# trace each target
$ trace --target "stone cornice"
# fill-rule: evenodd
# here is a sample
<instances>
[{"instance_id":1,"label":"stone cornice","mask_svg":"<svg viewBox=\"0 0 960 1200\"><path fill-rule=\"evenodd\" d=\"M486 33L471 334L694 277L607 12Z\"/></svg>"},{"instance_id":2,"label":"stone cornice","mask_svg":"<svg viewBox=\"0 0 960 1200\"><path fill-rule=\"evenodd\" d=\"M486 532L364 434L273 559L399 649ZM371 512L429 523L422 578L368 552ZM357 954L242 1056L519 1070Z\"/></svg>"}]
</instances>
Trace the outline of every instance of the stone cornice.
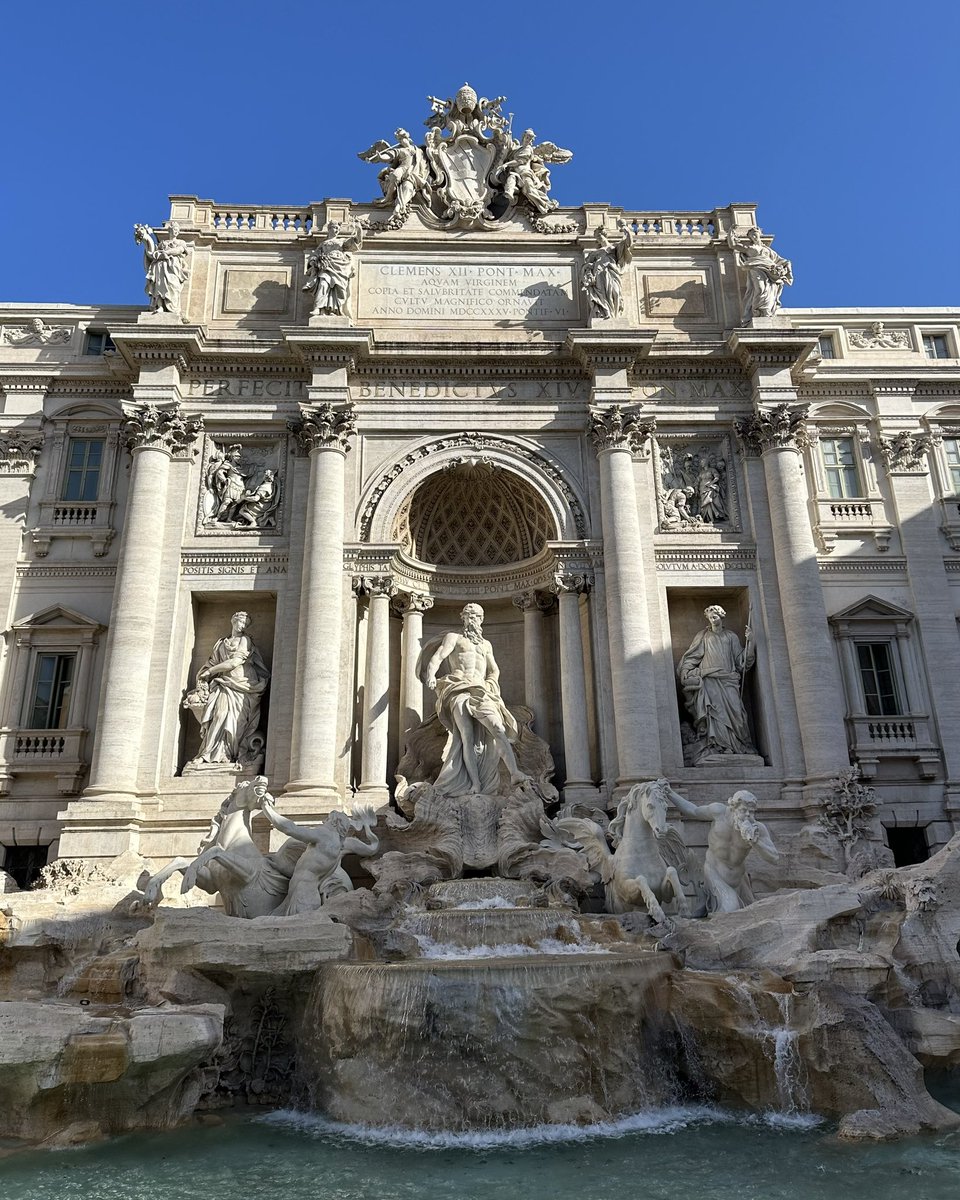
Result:
<instances>
[{"instance_id":1,"label":"stone cornice","mask_svg":"<svg viewBox=\"0 0 960 1200\"><path fill-rule=\"evenodd\" d=\"M187 371L191 360L200 358L206 348L207 342L204 326L171 324L165 325L142 324L111 327L109 332L119 352L132 370L174 363L182 374Z\"/></svg>"},{"instance_id":2,"label":"stone cornice","mask_svg":"<svg viewBox=\"0 0 960 1200\"><path fill-rule=\"evenodd\" d=\"M344 367L349 371L354 371L359 357L370 357L373 346L373 333L372 329L341 326L305 328L286 328L281 331L286 345L295 357L315 369L325 367Z\"/></svg>"},{"instance_id":3,"label":"stone cornice","mask_svg":"<svg viewBox=\"0 0 960 1200\"><path fill-rule=\"evenodd\" d=\"M728 342L729 351L748 373L763 369L789 370L798 364L816 348L817 336L816 332L795 330L788 328L773 328L769 329L737 329L731 335Z\"/></svg>"},{"instance_id":4,"label":"stone cornice","mask_svg":"<svg viewBox=\"0 0 960 1200\"><path fill-rule=\"evenodd\" d=\"M566 344L570 354L589 371L633 368L639 359L649 354L657 335L657 329L573 329L568 334Z\"/></svg>"}]
</instances>

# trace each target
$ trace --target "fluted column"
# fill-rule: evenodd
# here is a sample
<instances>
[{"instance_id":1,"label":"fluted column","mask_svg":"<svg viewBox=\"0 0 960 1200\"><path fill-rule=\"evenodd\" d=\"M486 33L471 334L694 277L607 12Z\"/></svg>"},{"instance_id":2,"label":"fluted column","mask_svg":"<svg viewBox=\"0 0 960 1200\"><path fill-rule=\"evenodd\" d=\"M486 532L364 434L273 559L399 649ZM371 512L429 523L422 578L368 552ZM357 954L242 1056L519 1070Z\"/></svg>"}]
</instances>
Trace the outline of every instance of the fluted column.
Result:
<instances>
[{"instance_id":1,"label":"fluted column","mask_svg":"<svg viewBox=\"0 0 960 1200\"><path fill-rule=\"evenodd\" d=\"M619 762L617 785L619 789L660 775L660 755L658 720L654 672L633 459L655 428L652 421L641 421L638 414L616 405L591 411L591 436L598 453L601 488L601 510L614 714Z\"/></svg>"},{"instance_id":2,"label":"fluted column","mask_svg":"<svg viewBox=\"0 0 960 1200\"><path fill-rule=\"evenodd\" d=\"M564 801L568 804L588 791L595 794L590 767L589 731L587 725L587 697L580 615L580 597L588 591L588 582L583 574L557 571L551 590L558 596L560 635L560 685L566 777L564 788Z\"/></svg>"},{"instance_id":3,"label":"fluted column","mask_svg":"<svg viewBox=\"0 0 960 1200\"><path fill-rule=\"evenodd\" d=\"M736 425L745 454L760 453L763 464L772 529L780 598L808 783L823 783L849 762L844 719L843 692L836 655L829 629L812 528L807 507L807 489L802 470L800 451L806 440L806 406L783 403L762 408Z\"/></svg>"},{"instance_id":4,"label":"fluted column","mask_svg":"<svg viewBox=\"0 0 960 1200\"><path fill-rule=\"evenodd\" d=\"M343 608L343 545L345 458L354 429L354 412L350 403L338 407L326 402L313 406L301 405L301 420L290 424L302 451L309 456L307 516L303 551L297 657L291 745L291 777L286 792L318 796L334 804L339 798L336 782L337 736Z\"/></svg>"},{"instance_id":5,"label":"fluted column","mask_svg":"<svg viewBox=\"0 0 960 1200\"><path fill-rule=\"evenodd\" d=\"M408 733L419 726L423 718L423 685L417 674L417 664L422 645L423 614L433 606L434 602L432 598L421 593L408 592L397 595L395 606L402 616L401 655L401 688L400 741L402 754Z\"/></svg>"},{"instance_id":6,"label":"fluted column","mask_svg":"<svg viewBox=\"0 0 960 1200\"><path fill-rule=\"evenodd\" d=\"M88 787L83 797L124 796L132 799L137 791L140 746L143 738L156 619L159 580L162 576L163 540L161 534L165 521L170 460L193 453L194 443L203 426L201 417L184 419L177 404L166 409L151 404L127 407L122 436L133 460L106 651L98 728Z\"/></svg>"},{"instance_id":7,"label":"fluted column","mask_svg":"<svg viewBox=\"0 0 960 1200\"><path fill-rule=\"evenodd\" d=\"M391 576L365 577L355 579L355 587L369 596L369 613L367 637L361 747L361 780L358 790L359 797L366 803L386 803L389 798L386 777L388 743L390 670L389 639L390 601L397 591Z\"/></svg>"},{"instance_id":8,"label":"fluted column","mask_svg":"<svg viewBox=\"0 0 960 1200\"><path fill-rule=\"evenodd\" d=\"M513 604L524 613L524 704L534 712L533 727L538 734L546 739L549 725L548 703L546 698L543 624L544 620L544 597L533 589L513 596ZM548 604L552 604L552 598L546 597Z\"/></svg>"}]
</instances>

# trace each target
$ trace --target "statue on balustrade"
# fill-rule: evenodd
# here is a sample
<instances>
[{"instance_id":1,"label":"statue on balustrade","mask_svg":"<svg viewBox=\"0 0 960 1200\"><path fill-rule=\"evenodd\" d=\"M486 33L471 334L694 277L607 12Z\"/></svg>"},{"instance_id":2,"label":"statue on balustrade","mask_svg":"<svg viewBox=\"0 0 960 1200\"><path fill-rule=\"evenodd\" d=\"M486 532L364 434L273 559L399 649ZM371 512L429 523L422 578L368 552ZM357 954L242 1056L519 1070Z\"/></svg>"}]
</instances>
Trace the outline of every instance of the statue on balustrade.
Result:
<instances>
[{"instance_id":1,"label":"statue on balustrade","mask_svg":"<svg viewBox=\"0 0 960 1200\"><path fill-rule=\"evenodd\" d=\"M258 733L261 703L270 675L256 646L246 632L250 622L249 614L241 611L232 615L230 635L218 640L210 656L197 673L195 685L184 700L183 707L195 715L201 726L201 743L198 755L184 766L184 773L209 769L257 770L262 763L264 738Z\"/></svg>"},{"instance_id":2,"label":"statue on balustrade","mask_svg":"<svg viewBox=\"0 0 960 1200\"><path fill-rule=\"evenodd\" d=\"M755 649L749 624L745 631L745 643L742 647L736 633L724 628L725 609L718 605L710 605L704 611L708 626L698 633L678 664L677 672L687 709L692 719L700 745L699 758L720 754L757 754L751 741L746 710L743 701L743 677L755 662Z\"/></svg>"},{"instance_id":3,"label":"statue on balustrade","mask_svg":"<svg viewBox=\"0 0 960 1200\"><path fill-rule=\"evenodd\" d=\"M735 251L738 263L747 273L747 285L741 321L743 325L750 324L754 318L774 315L779 310L783 286L793 284L792 266L789 260L785 259L764 243L759 228L751 226L744 238L738 238L733 230L728 231L728 246Z\"/></svg>"},{"instance_id":4,"label":"statue on balustrade","mask_svg":"<svg viewBox=\"0 0 960 1200\"><path fill-rule=\"evenodd\" d=\"M429 204L431 191L430 170L424 150L415 144L409 132L399 127L395 133L397 141L393 146L381 139L376 142L367 150L358 155L364 162L381 162L387 164L377 177L384 195L373 203L380 207L392 207L399 216L406 216L413 201L421 196Z\"/></svg>"},{"instance_id":5,"label":"statue on balustrade","mask_svg":"<svg viewBox=\"0 0 960 1200\"><path fill-rule=\"evenodd\" d=\"M499 767L502 759L509 772L512 785L524 783L528 779L519 769L514 749L520 733L517 722L503 701L499 685L499 671L491 645L482 635L483 610L479 604L469 602L462 611L463 630L449 632L425 646L421 656L421 664L427 660L423 675L426 686L437 693L436 710L439 719L448 732L441 771L434 783L436 794L453 797L468 795L495 795L499 789ZM443 665L447 673L437 675Z\"/></svg>"},{"instance_id":6,"label":"statue on balustrade","mask_svg":"<svg viewBox=\"0 0 960 1200\"><path fill-rule=\"evenodd\" d=\"M615 242L602 226L596 231L597 247L585 254L582 287L590 304L592 316L603 318L617 318L623 313L622 280L622 271L632 259L632 233L621 219L617 224L622 236Z\"/></svg>"},{"instance_id":7,"label":"statue on balustrade","mask_svg":"<svg viewBox=\"0 0 960 1200\"><path fill-rule=\"evenodd\" d=\"M135 224L134 229L136 243L144 246L145 291L150 299L150 312L166 312L177 318L182 318L181 295L189 273L187 262L189 250L187 244L179 238L180 228L176 222L171 222L162 241L151 227L145 224Z\"/></svg>"},{"instance_id":8,"label":"statue on balustrade","mask_svg":"<svg viewBox=\"0 0 960 1200\"><path fill-rule=\"evenodd\" d=\"M754 898L746 872L746 860L754 848L766 861L776 864L779 860L779 854L765 825L756 820L757 799L750 791L738 790L727 801L697 805L680 796L671 788L666 793L670 801L687 817L711 822L704 861L704 878L707 894L707 909L711 912L734 912L753 902Z\"/></svg>"},{"instance_id":9,"label":"statue on balustrade","mask_svg":"<svg viewBox=\"0 0 960 1200\"><path fill-rule=\"evenodd\" d=\"M329 222L325 238L308 255L306 281L301 291L315 293L310 316L344 314L350 279L355 275L352 252L361 250L363 240L363 228L355 223L349 231L340 222Z\"/></svg>"}]
</instances>

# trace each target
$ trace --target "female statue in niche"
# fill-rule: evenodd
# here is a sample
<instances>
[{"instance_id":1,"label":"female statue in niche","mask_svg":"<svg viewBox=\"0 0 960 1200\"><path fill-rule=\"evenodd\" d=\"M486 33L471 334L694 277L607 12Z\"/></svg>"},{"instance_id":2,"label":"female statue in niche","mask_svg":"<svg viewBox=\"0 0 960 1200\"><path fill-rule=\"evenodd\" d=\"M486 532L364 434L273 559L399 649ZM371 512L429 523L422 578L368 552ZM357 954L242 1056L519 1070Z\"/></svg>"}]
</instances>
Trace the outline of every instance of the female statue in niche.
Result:
<instances>
[{"instance_id":1,"label":"female statue in niche","mask_svg":"<svg viewBox=\"0 0 960 1200\"><path fill-rule=\"evenodd\" d=\"M749 624L745 631L745 645L741 646L738 635L722 626L726 612L720 605L710 605L704 611L708 627L698 633L678 664L677 672L686 704L702 747L700 756L716 754L757 754L751 742L746 712L742 698L742 676L755 663L755 650Z\"/></svg>"},{"instance_id":2,"label":"female statue in niche","mask_svg":"<svg viewBox=\"0 0 960 1200\"><path fill-rule=\"evenodd\" d=\"M207 769L258 770L262 764L264 738L258 734L261 701L270 677L258 649L246 632L250 622L248 613L240 611L232 615L230 636L219 638L210 656L197 673L194 689L184 698L183 707L194 713L201 726L201 743L198 755L184 766L184 773Z\"/></svg>"}]
</instances>

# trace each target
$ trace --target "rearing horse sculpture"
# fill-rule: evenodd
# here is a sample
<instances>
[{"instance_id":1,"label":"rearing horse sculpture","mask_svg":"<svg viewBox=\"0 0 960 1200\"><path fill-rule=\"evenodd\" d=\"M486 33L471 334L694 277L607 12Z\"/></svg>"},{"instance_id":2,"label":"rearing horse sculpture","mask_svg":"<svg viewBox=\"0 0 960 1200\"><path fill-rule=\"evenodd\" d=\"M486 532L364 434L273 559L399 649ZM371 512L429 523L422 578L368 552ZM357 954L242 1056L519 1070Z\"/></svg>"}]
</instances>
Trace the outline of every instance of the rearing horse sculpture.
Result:
<instances>
[{"instance_id":1,"label":"rearing horse sculpture","mask_svg":"<svg viewBox=\"0 0 960 1200\"><path fill-rule=\"evenodd\" d=\"M223 802L198 850L198 856L192 859L178 857L149 879L144 886L141 907L152 908L161 900L163 882L179 871L183 877L181 891L186 892L195 886L211 894L219 892L227 915L250 918L274 913L284 901L297 858L304 848L301 844L287 842L276 854L264 855L254 843L250 826L253 812L259 809L267 792L267 778L257 775L254 779L240 782ZM289 845L294 853L285 853Z\"/></svg>"},{"instance_id":2,"label":"rearing horse sculpture","mask_svg":"<svg viewBox=\"0 0 960 1200\"><path fill-rule=\"evenodd\" d=\"M604 885L607 911L616 914L645 909L657 925L667 919L661 905L674 900L683 916L688 911L679 872L687 867L687 851L679 835L667 825L668 798L672 789L665 778L633 786L620 803L606 833L597 822L582 818L561 818L554 823L564 834L574 839L585 855L592 870L597 871ZM608 833L615 847L612 851L607 840Z\"/></svg>"}]
</instances>

